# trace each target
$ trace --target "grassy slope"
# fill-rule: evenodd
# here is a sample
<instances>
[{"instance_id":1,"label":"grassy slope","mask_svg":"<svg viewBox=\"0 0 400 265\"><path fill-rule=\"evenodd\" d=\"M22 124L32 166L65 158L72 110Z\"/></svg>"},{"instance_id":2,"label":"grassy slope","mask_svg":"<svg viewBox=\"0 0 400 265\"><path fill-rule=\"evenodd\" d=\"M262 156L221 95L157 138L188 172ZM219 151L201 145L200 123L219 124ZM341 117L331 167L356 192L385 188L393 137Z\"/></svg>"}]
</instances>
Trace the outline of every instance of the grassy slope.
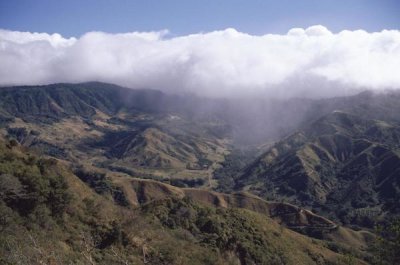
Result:
<instances>
[{"instance_id":1,"label":"grassy slope","mask_svg":"<svg viewBox=\"0 0 400 265\"><path fill-rule=\"evenodd\" d=\"M178 198L174 196L152 201L139 208L133 209L117 206L106 192L102 196L96 193L66 168L62 161L36 157L23 148L0 142L0 179L2 184L10 179L23 184L17 192L10 192L9 186L1 185L1 230L0 251L3 263L24 263L35 264L40 262L62 264L69 262L76 264L141 264L145 261L149 264L326 264L333 264L342 257L325 247L323 242L311 239L286 229L264 215L244 209L228 208L217 208L199 204L192 200ZM27 200L34 202L26 204Z\"/></svg>"},{"instance_id":2,"label":"grassy slope","mask_svg":"<svg viewBox=\"0 0 400 265\"><path fill-rule=\"evenodd\" d=\"M306 210L287 203L268 202L258 197L248 193L242 193L224 194L200 189L188 188L182 189L162 183L150 180L145 180L120 177L115 177L114 182L121 187L128 200L129 204L135 207L151 202L168 198L189 199L196 203L209 207L216 207L224 209L233 209L238 208L252 211L260 214L266 218L270 218L288 228L306 235L316 238L321 238L325 239L336 248L351 250L356 252L361 256L368 253L368 246L374 238L372 233L364 231L355 231L338 225L325 218Z\"/></svg>"}]
</instances>

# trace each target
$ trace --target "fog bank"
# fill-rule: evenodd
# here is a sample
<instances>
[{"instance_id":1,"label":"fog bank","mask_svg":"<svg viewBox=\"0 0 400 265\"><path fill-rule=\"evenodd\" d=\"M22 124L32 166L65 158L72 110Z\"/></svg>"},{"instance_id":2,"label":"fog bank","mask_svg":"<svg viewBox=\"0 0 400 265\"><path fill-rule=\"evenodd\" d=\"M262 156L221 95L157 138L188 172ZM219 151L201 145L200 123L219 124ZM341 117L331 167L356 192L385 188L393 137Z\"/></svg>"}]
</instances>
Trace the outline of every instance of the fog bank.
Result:
<instances>
[{"instance_id":1,"label":"fog bank","mask_svg":"<svg viewBox=\"0 0 400 265\"><path fill-rule=\"evenodd\" d=\"M89 32L78 38L65 38L59 34L35 33L0 30L0 85L30 85L63 82L76 82L97 81L108 82L133 88L150 88L170 92L194 93L203 96L220 97L248 95L261 93L270 97L319 97L348 94L364 89L379 91L389 88L395 89L400 87L400 31L392 30L370 33L362 30L333 33L323 26L317 25L306 29L294 28L284 35L267 34L260 36L249 35L232 29L175 37L171 37L168 31L113 34L101 32Z\"/></svg>"}]
</instances>

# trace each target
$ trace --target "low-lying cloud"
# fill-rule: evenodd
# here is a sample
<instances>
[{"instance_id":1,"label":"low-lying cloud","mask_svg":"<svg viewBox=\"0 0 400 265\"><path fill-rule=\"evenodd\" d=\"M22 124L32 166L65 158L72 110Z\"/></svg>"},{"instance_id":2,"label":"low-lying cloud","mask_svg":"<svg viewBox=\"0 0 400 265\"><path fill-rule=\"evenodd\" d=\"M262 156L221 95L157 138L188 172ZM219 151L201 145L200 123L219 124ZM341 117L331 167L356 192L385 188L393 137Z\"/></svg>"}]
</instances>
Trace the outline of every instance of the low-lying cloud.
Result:
<instances>
[{"instance_id":1,"label":"low-lying cloud","mask_svg":"<svg viewBox=\"0 0 400 265\"><path fill-rule=\"evenodd\" d=\"M371 33L361 30L333 33L322 26L313 26L306 29L294 28L284 35L269 34L261 36L254 36L231 29L176 37L170 37L167 31L153 32L138 32L119 34L110 34L102 32L89 32L78 38L65 38L58 34L20 32L0 30L0 85L26 85L68 82L100 81L113 83L134 88L151 88L165 91L194 93L209 96L223 96L259 93L277 96L315 96L334 95L353 92L362 88L377 90L400 88L400 30L387 30Z\"/></svg>"}]
</instances>

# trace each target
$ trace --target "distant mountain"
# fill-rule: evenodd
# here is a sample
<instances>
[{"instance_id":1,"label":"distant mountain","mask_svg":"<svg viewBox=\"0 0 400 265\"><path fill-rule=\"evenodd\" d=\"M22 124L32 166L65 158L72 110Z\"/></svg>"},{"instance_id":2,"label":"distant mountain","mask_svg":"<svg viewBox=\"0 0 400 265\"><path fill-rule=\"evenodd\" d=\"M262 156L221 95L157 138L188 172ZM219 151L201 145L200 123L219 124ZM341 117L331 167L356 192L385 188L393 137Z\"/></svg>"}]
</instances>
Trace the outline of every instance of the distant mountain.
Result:
<instances>
[{"instance_id":1,"label":"distant mountain","mask_svg":"<svg viewBox=\"0 0 400 265\"><path fill-rule=\"evenodd\" d=\"M277 101L258 99L209 99L188 95L168 95L158 91L130 89L103 83L92 82L79 84L55 84L43 86L32 86L0 88L0 115L1 133L8 138L14 138L24 145L40 152L59 158L65 159L75 164L81 163L134 176L164 179L176 178L181 179L194 179L209 186L217 185L211 178L218 165L233 146L253 148L266 141L271 141L281 135L291 131L304 120L314 101L304 100Z\"/></svg>"},{"instance_id":2,"label":"distant mountain","mask_svg":"<svg viewBox=\"0 0 400 265\"><path fill-rule=\"evenodd\" d=\"M384 111L377 106L390 110L390 105L372 105L356 106L348 112L338 110L324 116L309 124L302 129L277 143L250 165L244 169L237 181L238 185L267 198L278 200L283 199L290 202L310 207L316 211L321 212L346 224L353 224L372 227L375 221L400 213L400 171L400 127L397 121L398 114L390 111ZM397 94L398 105L393 109L399 108L400 102ZM380 118L383 120L370 119L374 117Z\"/></svg>"},{"instance_id":3,"label":"distant mountain","mask_svg":"<svg viewBox=\"0 0 400 265\"><path fill-rule=\"evenodd\" d=\"M366 92L354 96L315 100L305 99L275 100L251 99L207 99L189 95L170 95L154 90L135 90L104 83L93 82L78 84L57 84L42 86L0 88L0 102L1 132L5 137L17 139L21 144L39 152L70 161L72 165L93 166L107 171L127 174L131 176L157 179L171 183L171 179L178 179L181 186L191 182L228 191L249 186L251 191L269 198L290 198L290 201L313 207L317 210L331 213L332 207L324 210L325 205L343 203L343 198L332 192L342 185L336 179L347 174L362 164L363 168L374 176L385 174L378 172L379 159L389 158L391 171L395 179L398 141L399 137L398 126L400 119L400 93L392 92L377 94ZM376 208L359 211L381 216L387 209L398 210L389 205L397 191L392 190L388 199L381 199L378 195L389 190L374 180L373 196L368 199L357 199L357 210L363 205ZM267 150L275 138L281 140L255 161L250 160L260 151ZM229 161L237 149L247 150L239 161ZM340 220L351 223L354 218L359 218L358 214L346 213ZM330 216L336 219L340 214L335 210L335 214ZM346 203L354 205L354 201L348 198ZM381 201L387 208L381 209ZM358 193L359 188L354 188L353 192ZM389 164L382 164L386 169ZM283 139L282 135L290 135Z\"/></svg>"},{"instance_id":4,"label":"distant mountain","mask_svg":"<svg viewBox=\"0 0 400 265\"><path fill-rule=\"evenodd\" d=\"M214 101L188 96L167 95L158 91L150 90L136 90L103 83L92 82L80 84L58 84L43 86L0 88L0 113L3 126L3 135L16 139L24 145L40 152L59 158L65 159L75 164L85 164L138 176L166 178L186 178L184 174L194 175L203 183L207 183L213 163L221 161L227 146L223 140L230 135L229 125L207 110L207 106L217 105Z\"/></svg>"},{"instance_id":5,"label":"distant mountain","mask_svg":"<svg viewBox=\"0 0 400 265\"><path fill-rule=\"evenodd\" d=\"M150 113L179 111L179 109L185 109L187 103L179 96L167 95L159 91L147 89L130 89L110 84L95 82L75 84L56 84L41 86L7 87L0 89L0 97L2 100L0 104L1 113L5 116L31 118L35 120L42 118L50 118L54 120L72 116L78 116L87 118L95 115L97 110L108 115L116 114L123 109L129 113L142 112Z\"/></svg>"},{"instance_id":6,"label":"distant mountain","mask_svg":"<svg viewBox=\"0 0 400 265\"><path fill-rule=\"evenodd\" d=\"M217 142L208 141L198 137L178 135L173 135L154 127L150 127L141 131L135 132L118 132L107 136L103 142L97 143L105 148L107 157L128 163L140 167L161 168L159 169L168 168L206 169L213 163L206 158L208 153L213 153L219 146Z\"/></svg>"}]
</instances>

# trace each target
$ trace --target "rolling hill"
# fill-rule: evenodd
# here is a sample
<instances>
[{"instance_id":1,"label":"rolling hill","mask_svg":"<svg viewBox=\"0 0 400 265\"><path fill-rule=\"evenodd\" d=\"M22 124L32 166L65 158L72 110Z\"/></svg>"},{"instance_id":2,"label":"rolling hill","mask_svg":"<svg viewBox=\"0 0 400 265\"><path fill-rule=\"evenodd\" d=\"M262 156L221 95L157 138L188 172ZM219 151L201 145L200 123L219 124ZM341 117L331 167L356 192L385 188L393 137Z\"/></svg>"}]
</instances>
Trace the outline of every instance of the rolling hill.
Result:
<instances>
[{"instance_id":1,"label":"rolling hill","mask_svg":"<svg viewBox=\"0 0 400 265\"><path fill-rule=\"evenodd\" d=\"M343 253L363 256L362 252L350 252L349 245L312 239L287 229L276 221L277 217L261 212L262 208L281 213L276 204L270 204L252 196L243 195L228 195L213 193L204 194L203 190L181 189L150 180L134 180L121 176L120 180L132 182L130 193L123 190L119 186L121 182L98 178L96 183L85 183L68 169L63 161L52 158L38 157L14 141L6 142L0 140L0 206L1 218L0 261L5 264L23 262L29 264L43 263L112 264L299 264L333 264L347 260ZM332 225L329 221L305 211L300 217L315 227L316 223ZM132 206L119 206L111 195L122 192ZM288 208L298 212L296 207L282 205L286 210L286 218L281 218L283 222L287 222ZM215 204L214 198L210 202L207 197L222 198L222 204ZM366 237L361 236L359 242L364 247ZM365 263L353 257L354 262ZM328 230L338 230L331 226ZM94 176L85 181L94 180Z\"/></svg>"}]
</instances>

